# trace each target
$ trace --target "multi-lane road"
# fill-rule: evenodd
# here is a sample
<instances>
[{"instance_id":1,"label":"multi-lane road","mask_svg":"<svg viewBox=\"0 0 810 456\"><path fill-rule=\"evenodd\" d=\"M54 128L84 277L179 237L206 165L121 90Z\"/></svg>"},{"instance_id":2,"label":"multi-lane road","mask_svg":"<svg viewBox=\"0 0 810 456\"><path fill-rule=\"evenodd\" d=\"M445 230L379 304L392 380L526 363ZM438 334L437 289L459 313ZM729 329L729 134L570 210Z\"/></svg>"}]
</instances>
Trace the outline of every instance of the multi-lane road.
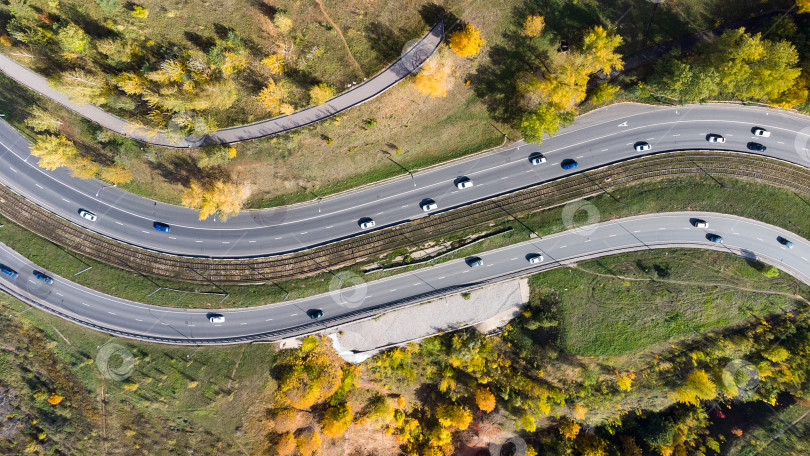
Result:
<instances>
[{"instance_id":1,"label":"multi-lane road","mask_svg":"<svg viewBox=\"0 0 810 456\"><path fill-rule=\"evenodd\" d=\"M267 255L291 251L362 233L358 222L367 216L376 222L375 229L429 215L419 205L426 198L433 199L441 211L574 173L650 153L678 150L701 149L751 152L746 145L754 140L768 147L761 154L810 167L810 123L805 116L764 108L714 104L670 108L625 104L602 109L581 117L572 125L539 146L521 143L463 159L317 201L273 209L245 211L223 223L213 217L199 222L196 211L143 198L95 180L81 180L71 177L64 168L49 173L36 166L37 158L29 155L29 142L7 124L0 122L0 181L28 199L89 230L136 246L172 254L229 258ZM529 154L540 151L548 160L540 165L530 165ZM461 176L470 178L475 185L459 190L454 183ZM88 210L99 216L94 223L79 217L79 208ZM706 142L708 133L722 134L727 140L722 144ZM763 127L773 133L767 138L754 137L753 126ZM647 152L637 152L633 146L638 141L647 141L653 148ZM577 160L579 167L565 171L559 164L566 159ZM169 233L155 231L155 220L172 226Z\"/></svg>"},{"instance_id":2,"label":"multi-lane road","mask_svg":"<svg viewBox=\"0 0 810 456\"><path fill-rule=\"evenodd\" d=\"M122 336L178 344L226 344L266 338L273 339L317 330L350 317L355 318L364 310L378 312L380 307L416 296L479 285L509 276L538 272L576 261L633 250L678 247L724 250L772 264L788 272L806 283L810 282L810 242L778 227L731 215L683 212L646 215L589 225L481 254L483 265L472 267L461 259L299 300L249 308L219 310L225 318L224 323L210 323L207 310L175 309L148 305L116 298L81 286L55 275L52 286L33 278L32 271L37 267L17 253L0 244L0 262L18 272L16 279L0 273L0 287L29 303L78 323ZM325 315L313 324L306 311L319 309ZM539 253L545 257L541 264L529 264L526 256ZM691 222L696 218L708 221L708 229L695 228ZM707 237L708 233L723 236L724 244L713 243ZM793 248L788 248L776 241L779 235L793 242Z\"/></svg>"}]
</instances>

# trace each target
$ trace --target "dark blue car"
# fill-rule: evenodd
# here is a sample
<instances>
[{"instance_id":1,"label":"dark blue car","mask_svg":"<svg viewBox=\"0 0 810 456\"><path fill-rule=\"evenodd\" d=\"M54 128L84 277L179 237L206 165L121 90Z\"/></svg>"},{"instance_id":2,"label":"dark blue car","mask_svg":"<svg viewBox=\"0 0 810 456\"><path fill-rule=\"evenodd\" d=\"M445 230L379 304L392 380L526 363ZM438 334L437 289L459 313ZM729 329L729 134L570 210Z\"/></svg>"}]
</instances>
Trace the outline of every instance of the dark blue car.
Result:
<instances>
[{"instance_id":1,"label":"dark blue car","mask_svg":"<svg viewBox=\"0 0 810 456\"><path fill-rule=\"evenodd\" d=\"M154 222L153 226L156 230L164 232L170 232L170 226L167 224L160 222Z\"/></svg>"},{"instance_id":2,"label":"dark blue car","mask_svg":"<svg viewBox=\"0 0 810 456\"><path fill-rule=\"evenodd\" d=\"M578 164L575 160L571 159L566 159L561 162L561 164L562 168L566 170L572 169L577 167L579 165Z\"/></svg>"},{"instance_id":3,"label":"dark blue car","mask_svg":"<svg viewBox=\"0 0 810 456\"><path fill-rule=\"evenodd\" d=\"M34 277L39 280L46 284L53 284L53 279L49 276L39 271L35 270L33 273Z\"/></svg>"},{"instance_id":4,"label":"dark blue car","mask_svg":"<svg viewBox=\"0 0 810 456\"><path fill-rule=\"evenodd\" d=\"M16 278L18 275L17 271L16 271L5 265L0 265L0 272L9 276L12 278Z\"/></svg>"}]
</instances>

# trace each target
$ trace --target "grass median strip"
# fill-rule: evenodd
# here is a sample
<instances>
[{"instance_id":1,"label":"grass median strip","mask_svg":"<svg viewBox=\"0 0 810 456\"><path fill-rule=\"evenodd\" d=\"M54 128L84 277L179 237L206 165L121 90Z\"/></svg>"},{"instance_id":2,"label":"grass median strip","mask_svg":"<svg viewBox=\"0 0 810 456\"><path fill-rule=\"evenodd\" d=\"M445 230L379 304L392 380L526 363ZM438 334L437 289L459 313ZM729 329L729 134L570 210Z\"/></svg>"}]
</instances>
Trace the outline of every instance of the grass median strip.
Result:
<instances>
[{"instance_id":1,"label":"grass median strip","mask_svg":"<svg viewBox=\"0 0 810 456\"><path fill-rule=\"evenodd\" d=\"M130 300L173 307L244 307L279 302L327 292L338 283L332 281L338 271L348 271L360 275L361 264L300 279L286 280L258 285L208 284L193 284L146 276L124 270L72 253L3 219L5 226L0 229L0 240L47 270L99 291ZM611 196L604 194L588 199L598 210L600 221L640 214L682 210L713 211L743 216L784 227L806 238L810 238L810 228L802 223L810 218L810 204L796 194L780 188L754 182L725 178L724 184L737 190L729 190L719 186L708 176L690 176L642 183L612 191ZM428 266L528 240L534 231L543 236L572 228L563 222L561 206L495 224L496 227L513 228L509 231L431 262L394 271L373 273L361 276L368 281ZM587 214L580 210L569 224L577 225L584 222ZM472 232L459 232L442 239L448 241L472 234ZM393 258L404 251L393 251L386 257ZM612 198L619 197L627 206ZM93 268L76 275L89 266Z\"/></svg>"}]
</instances>

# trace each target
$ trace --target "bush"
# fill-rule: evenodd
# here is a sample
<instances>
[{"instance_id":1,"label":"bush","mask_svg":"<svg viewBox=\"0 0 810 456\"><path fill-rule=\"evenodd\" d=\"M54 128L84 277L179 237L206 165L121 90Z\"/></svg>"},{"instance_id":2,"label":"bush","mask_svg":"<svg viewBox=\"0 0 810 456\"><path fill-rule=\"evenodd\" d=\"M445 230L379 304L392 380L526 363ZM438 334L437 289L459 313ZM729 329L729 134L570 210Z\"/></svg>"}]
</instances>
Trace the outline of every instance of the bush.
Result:
<instances>
[{"instance_id":1,"label":"bush","mask_svg":"<svg viewBox=\"0 0 810 456\"><path fill-rule=\"evenodd\" d=\"M111 15L117 12L121 8L120 0L95 0L99 7L107 14Z\"/></svg>"},{"instance_id":2,"label":"bush","mask_svg":"<svg viewBox=\"0 0 810 456\"><path fill-rule=\"evenodd\" d=\"M149 15L149 10L144 7L136 5L134 5L131 13L132 17L144 19L148 17Z\"/></svg>"}]
</instances>

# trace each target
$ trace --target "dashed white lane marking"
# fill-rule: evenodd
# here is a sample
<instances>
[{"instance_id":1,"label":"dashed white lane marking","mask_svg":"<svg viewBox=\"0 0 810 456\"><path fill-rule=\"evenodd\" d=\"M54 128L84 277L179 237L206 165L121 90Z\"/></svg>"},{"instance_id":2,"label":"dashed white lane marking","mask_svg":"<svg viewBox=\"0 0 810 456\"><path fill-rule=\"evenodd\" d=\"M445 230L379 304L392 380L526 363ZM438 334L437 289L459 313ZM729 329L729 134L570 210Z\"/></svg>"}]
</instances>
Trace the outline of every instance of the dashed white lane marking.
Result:
<instances>
[{"instance_id":1,"label":"dashed white lane marking","mask_svg":"<svg viewBox=\"0 0 810 456\"><path fill-rule=\"evenodd\" d=\"M144 233L148 234L148 232L144 230L141 230L142 233Z\"/></svg>"},{"instance_id":2,"label":"dashed white lane marking","mask_svg":"<svg viewBox=\"0 0 810 456\"><path fill-rule=\"evenodd\" d=\"M756 239L760 241L763 241L763 239L758 237Z\"/></svg>"},{"instance_id":3,"label":"dashed white lane marking","mask_svg":"<svg viewBox=\"0 0 810 456\"><path fill-rule=\"evenodd\" d=\"M641 231L642 230L635 230L632 232L637 233Z\"/></svg>"},{"instance_id":4,"label":"dashed white lane marking","mask_svg":"<svg viewBox=\"0 0 810 456\"><path fill-rule=\"evenodd\" d=\"M590 242L591 242L591 239L588 239L584 241L585 243Z\"/></svg>"},{"instance_id":5,"label":"dashed white lane marking","mask_svg":"<svg viewBox=\"0 0 810 456\"><path fill-rule=\"evenodd\" d=\"M242 322L242 323L239 324L241 325L246 325L247 323L246 322Z\"/></svg>"},{"instance_id":6,"label":"dashed white lane marking","mask_svg":"<svg viewBox=\"0 0 810 456\"><path fill-rule=\"evenodd\" d=\"M807 258L803 257L801 257L804 261L808 261Z\"/></svg>"},{"instance_id":7,"label":"dashed white lane marking","mask_svg":"<svg viewBox=\"0 0 810 456\"><path fill-rule=\"evenodd\" d=\"M116 224L124 226L123 225L123 223L116 221L115 222Z\"/></svg>"},{"instance_id":8,"label":"dashed white lane marking","mask_svg":"<svg viewBox=\"0 0 810 456\"><path fill-rule=\"evenodd\" d=\"M271 321L274 319L270 318L268 319L264 320L266 321Z\"/></svg>"},{"instance_id":9,"label":"dashed white lane marking","mask_svg":"<svg viewBox=\"0 0 810 456\"><path fill-rule=\"evenodd\" d=\"M674 134L671 136L676 137L680 136L680 134Z\"/></svg>"},{"instance_id":10,"label":"dashed white lane marking","mask_svg":"<svg viewBox=\"0 0 810 456\"><path fill-rule=\"evenodd\" d=\"M406 204L407 205L402 205L401 208L406 208L410 206Z\"/></svg>"},{"instance_id":11,"label":"dashed white lane marking","mask_svg":"<svg viewBox=\"0 0 810 456\"><path fill-rule=\"evenodd\" d=\"M195 240L195 243L203 243L203 241L199 240Z\"/></svg>"},{"instance_id":12,"label":"dashed white lane marking","mask_svg":"<svg viewBox=\"0 0 810 456\"><path fill-rule=\"evenodd\" d=\"M169 236L169 240L170 239L176 240L176 237Z\"/></svg>"},{"instance_id":13,"label":"dashed white lane marking","mask_svg":"<svg viewBox=\"0 0 810 456\"><path fill-rule=\"evenodd\" d=\"M258 241L255 240L252 240L248 241L248 243L254 243Z\"/></svg>"},{"instance_id":14,"label":"dashed white lane marking","mask_svg":"<svg viewBox=\"0 0 810 456\"><path fill-rule=\"evenodd\" d=\"M601 152L604 152L610 150L608 149L602 149Z\"/></svg>"},{"instance_id":15,"label":"dashed white lane marking","mask_svg":"<svg viewBox=\"0 0 810 456\"><path fill-rule=\"evenodd\" d=\"M89 305L83 302L81 304L85 306L89 307Z\"/></svg>"},{"instance_id":16,"label":"dashed white lane marking","mask_svg":"<svg viewBox=\"0 0 810 456\"><path fill-rule=\"evenodd\" d=\"M143 322L143 320L135 318L137 319L134 320L141 322Z\"/></svg>"},{"instance_id":17,"label":"dashed white lane marking","mask_svg":"<svg viewBox=\"0 0 810 456\"><path fill-rule=\"evenodd\" d=\"M282 239L282 237L275 237L274 239L279 240L277 239Z\"/></svg>"},{"instance_id":18,"label":"dashed white lane marking","mask_svg":"<svg viewBox=\"0 0 810 456\"><path fill-rule=\"evenodd\" d=\"M516 256L515 258L511 258L510 262L511 261L518 260L518 259Z\"/></svg>"},{"instance_id":19,"label":"dashed white lane marking","mask_svg":"<svg viewBox=\"0 0 810 456\"><path fill-rule=\"evenodd\" d=\"M115 313L108 311L108 314L113 315L117 315Z\"/></svg>"},{"instance_id":20,"label":"dashed white lane marking","mask_svg":"<svg viewBox=\"0 0 810 456\"><path fill-rule=\"evenodd\" d=\"M613 234L608 237L615 237L616 235L617 234Z\"/></svg>"},{"instance_id":21,"label":"dashed white lane marking","mask_svg":"<svg viewBox=\"0 0 810 456\"><path fill-rule=\"evenodd\" d=\"M296 316L299 314L296 313L294 314L289 315L292 317L292 316Z\"/></svg>"},{"instance_id":22,"label":"dashed white lane marking","mask_svg":"<svg viewBox=\"0 0 810 456\"><path fill-rule=\"evenodd\" d=\"M57 292L56 294L59 296L64 296L62 294Z\"/></svg>"},{"instance_id":23,"label":"dashed white lane marking","mask_svg":"<svg viewBox=\"0 0 810 456\"><path fill-rule=\"evenodd\" d=\"M567 247L567 245L562 245L564 246L560 246L560 249Z\"/></svg>"},{"instance_id":24,"label":"dashed white lane marking","mask_svg":"<svg viewBox=\"0 0 810 456\"><path fill-rule=\"evenodd\" d=\"M228 241L222 241L223 244L229 244L232 242Z\"/></svg>"},{"instance_id":25,"label":"dashed white lane marking","mask_svg":"<svg viewBox=\"0 0 810 456\"><path fill-rule=\"evenodd\" d=\"M334 225L325 227L325 229L330 229L334 227L332 226Z\"/></svg>"},{"instance_id":26,"label":"dashed white lane marking","mask_svg":"<svg viewBox=\"0 0 810 456\"><path fill-rule=\"evenodd\" d=\"M441 276L443 277L438 277L437 280L441 280L445 278L447 276Z\"/></svg>"},{"instance_id":27,"label":"dashed white lane marking","mask_svg":"<svg viewBox=\"0 0 810 456\"><path fill-rule=\"evenodd\" d=\"M512 176L505 176L501 178L499 179L502 180L508 179Z\"/></svg>"},{"instance_id":28,"label":"dashed white lane marking","mask_svg":"<svg viewBox=\"0 0 810 456\"><path fill-rule=\"evenodd\" d=\"M69 203L71 202L67 199L63 198L62 198L62 201Z\"/></svg>"},{"instance_id":29,"label":"dashed white lane marking","mask_svg":"<svg viewBox=\"0 0 810 456\"><path fill-rule=\"evenodd\" d=\"M43 187L39 184L35 184L35 186L41 189L43 189Z\"/></svg>"},{"instance_id":30,"label":"dashed white lane marking","mask_svg":"<svg viewBox=\"0 0 810 456\"><path fill-rule=\"evenodd\" d=\"M187 326L192 327L197 326L193 324L190 324Z\"/></svg>"},{"instance_id":31,"label":"dashed white lane marking","mask_svg":"<svg viewBox=\"0 0 810 456\"><path fill-rule=\"evenodd\" d=\"M659 227L658 230L666 230L666 228L664 227Z\"/></svg>"},{"instance_id":32,"label":"dashed white lane marking","mask_svg":"<svg viewBox=\"0 0 810 456\"><path fill-rule=\"evenodd\" d=\"M304 235L308 233L308 231L304 231L306 232L301 232L298 234L303 235Z\"/></svg>"},{"instance_id":33,"label":"dashed white lane marking","mask_svg":"<svg viewBox=\"0 0 810 456\"><path fill-rule=\"evenodd\" d=\"M581 155L576 157L574 158L581 158L585 156L583 155Z\"/></svg>"},{"instance_id":34,"label":"dashed white lane marking","mask_svg":"<svg viewBox=\"0 0 810 456\"><path fill-rule=\"evenodd\" d=\"M8 167L14 172L17 173L17 170L12 167Z\"/></svg>"},{"instance_id":35,"label":"dashed white lane marking","mask_svg":"<svg viewBox=\"0 0 810 456\"><path fill-rule=\"evenodd\" d=\"M397 290L396 288L394 289L390 289L389 292L393 292Z\"/></svg>"}]
</instances>

